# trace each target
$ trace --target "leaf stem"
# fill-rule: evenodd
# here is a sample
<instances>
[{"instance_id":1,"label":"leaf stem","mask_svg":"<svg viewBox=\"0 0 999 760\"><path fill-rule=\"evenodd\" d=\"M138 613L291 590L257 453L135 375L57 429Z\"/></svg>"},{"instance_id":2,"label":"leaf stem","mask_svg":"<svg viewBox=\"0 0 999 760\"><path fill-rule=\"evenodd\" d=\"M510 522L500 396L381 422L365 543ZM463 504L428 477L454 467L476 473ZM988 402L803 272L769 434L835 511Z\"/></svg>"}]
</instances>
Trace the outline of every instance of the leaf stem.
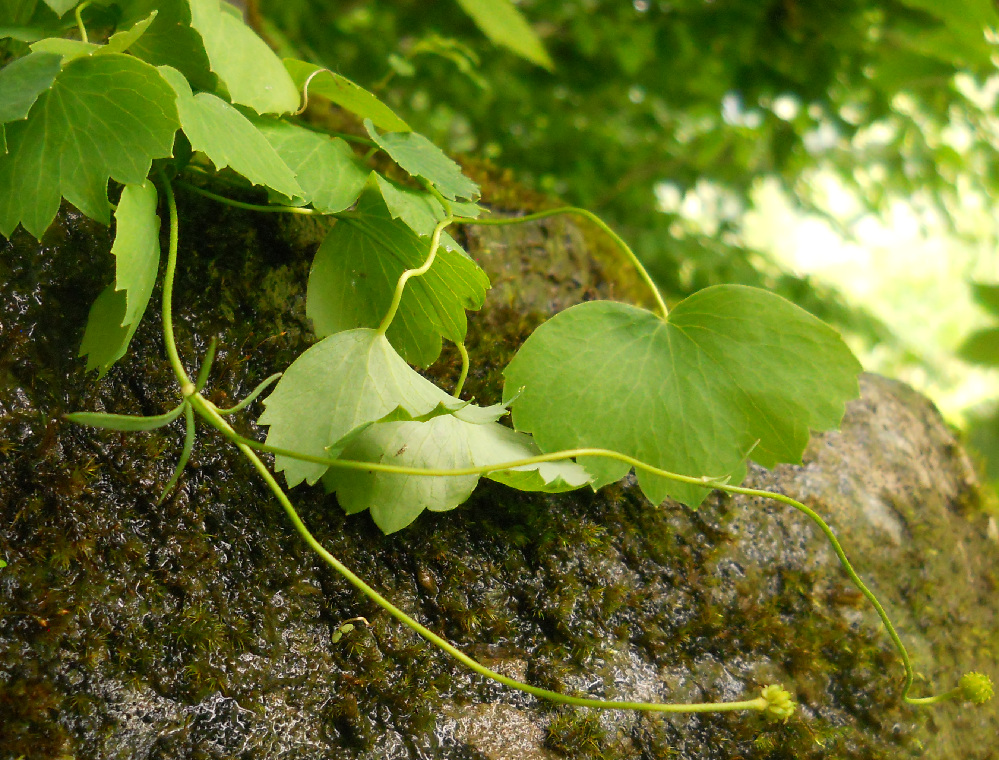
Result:
<instances>
[{"instance_id":1,"label":"leaf stem","mask_svg":"<svg viewBox=\"0 0 999 760\"><path fill-rule=\"evenodd\" d=\"M463 342L459 342L455 344L461 356L462 362L462 368L454 390L452 394L455 398L459 398L469 372L470 361L467 349Z\"/></svg>"},{"instance_id":2,"label":"leaf stem","mask_svg":"<svg viewBox=\"0 0 999 760\"><path fill-rule=\"evenodd\" d=\"M457 217L452 220L456 224L479 225L504 225L515 224L537 220L557 215L570 214L585 218L600 228L604 233L608 235L631 264L648 287L664 319L668 316L668 308L656 284L644 266L630 247L622 238L599 217L588 210L576 207L562 207L554 209L542 211L518 217L488 218L483 219L463 217Z\"/></svg>"},{"instance_id":3,"label":"leaf stem","mask_svg":"<svg viewBox=\"0 0 999 760\"><path fill-rule=\"evenodd\" d=\"M240 436L218 415L213 406L198 393L189 399L197 412L229 438L249 460L282 506L296 530L311 549L358 590L393 617L476 673L512 688L559 703L608 710L633 710L668 713L695 713L752 710L767 710L768 702L764 697L743 701L696 703L655 703L605 700L593 698L569 696L521 682L503 675L484 666L426 627L394 605L342 563L316 540L271 472L250 446L240 442Z\"/></svg>"},{"instance_id":4,"label":"leaf stem","mask_svg":"<svg viewBox=\"0 0 999 760\"><path fill-rule=\"evenodd\" d=\"M388 311L379 326L377 332L383 335L387 332L398 311L406 284L410 278L421 276L427 272L433 264L439 249L440 239L444 229L452 222L453 218L449 216L436 224L432 237L429 253L425 261L420 267L404 271L399 278Z\"/></svg>"},{"instance_id":5,"label":"leaf stem","mask_svg":"<svg viewBox=\"0 0 999 760\"><path fill-rule=\"evenodd\" d=\"M195 392L195 387L180 360L175 340L172 318L172 297L177 260L179 237L179 223L176 203L170 180L160 168L159 173L168 205L170 226L168 253L164 277L162 301L162 315L164 339L167 355L177 379L183 396L187 397Z\"/></svg>"},{"instance_id":6,"label":"leaf stem","mask_svg":"<svg viewBox=\"0 0 999 760\"><path fill-rule=\"evenodd\" d=\"M75 12L75 16L81 39L85 43L89 42L88 35L85 25L82 18L82 12L91 4L92 0L86 0L76 7Z\"/></svg>"},{"instance_id":7,"label":"leaf stem","mask_svg":"<svg viewBox=\"0 0 999 760\"><path fill-rule=\"evenodd\" d=\"M324 215L315 209L304 207L253 204L239 201L225 197L178 179L178 184L187 190L232 207L259 212L282 213L288 213L304 215Z\"/></svg>"},{"instance_id":8,"label":"leaf stem","mask_svg":"<svg viewBox=\"0 0 999 760\"><path fill-rule=\"evenodd\" d=\"M939 701L952 692L935 697L915 698L908 696L914 682L914 673L909 655L884 607L857 574L833 531L820 515L803 503L782 494L761 490L729 485L705 478L693 477L667 471L616 451L597 448L581 448L564 450L487 466L450 469L426 469L378 463L310 456L256 442L240 436L232 440L239 445L308 462L344 469L430 477L455 477L479 475L549 462L589 456L597 456L625 462L636 468L674 481L729 493L773 500L792 507L806 516L820 529L830 543L843 569L853 584L873 606L885 628L901 660L905 673L902 698L909 705L926 705Z\"/></svg>"}]
</instances>

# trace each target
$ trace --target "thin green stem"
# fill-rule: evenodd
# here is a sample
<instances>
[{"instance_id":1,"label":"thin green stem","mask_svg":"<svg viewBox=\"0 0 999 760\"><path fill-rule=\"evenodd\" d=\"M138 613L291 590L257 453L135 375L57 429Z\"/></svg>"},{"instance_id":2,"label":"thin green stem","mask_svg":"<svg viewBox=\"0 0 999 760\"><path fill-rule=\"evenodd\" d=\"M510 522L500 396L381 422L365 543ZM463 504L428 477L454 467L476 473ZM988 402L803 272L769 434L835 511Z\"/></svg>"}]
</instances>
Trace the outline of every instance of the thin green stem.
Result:
<instances>
[{"instance_id":1,"label":"thin green stem","mask_svg":"<svg viewBox=\"0 0 999 760\"><path fill-rule=\"evenodd\" d=\"M158 505L162 503L172 490L179 480L185 469L192 453L195 440L195 416L190 402L186 399L183 405L186 422L185 438L181 454L172 476L164 488L157 502Z\"/></svg>"},{"instance_id":2,"label":"thin green stem","mask_svg":"<svg viewBox=\"0 0 999 760\"><path fill-rule=\"evenodd\" d=\"M75 12L75 16L81 39L85 43L89 42L88 34L82 18L82 12L91 4L92 0L86 0L76 7Z\"/></svg>"},{"instance_id":3,"label":"thin green stem","mask_svg":"<svg viewBox=\"0 0 999 760\"><path fill-rule=\"evenodd\" d=\"M903 700L910 704L930 704L940 699L936 697L914 698L907 696L914 682L914 674L908 652L881 603L860 578L831 528L814 510L802 503L783 494L729 485L705 477L699 478L670 472L612 450L593 448L570 449L486 466L449 469L428 469L307 455L260 443L239 436L232 439L239 445L278 455L336 468L416 476L439 477L455 477L479 475L549 462L589 456L597 456L622 461L636 468L674 481L729 493L773 500L790 506L808 517L820 529L832 546L842 567L856 588L864 595L874 608L883 624L902 662L905 672L905 681L902 694Z\"/></svg>"},{"instance_id":4,"label":"thin green stem","mask_svg":"<svg viewBox=\"0 0 999 760\"><path fill-rule=\"evenodd\" d=\"M215 408L220 415L227 416L239 412L250 404L271 385L278 380L284 374L279 372L271 375L255 387L253 391L245 398L234 406L227 408Z\"/></svg>"},{"instance_id":5,"label":"thin green stem","mask_svg":"<svg viewBox=\"0 0 999 760\"><path fill-rule=\"evenodd\" d=\"M253 211L269 213L287 213L305 215L323 215L323 213L311 208L288 206L268 205L252 204L234 200L201 188L183 181L178 181L178 184L186 189L202 196L233 207Z\"/></svg>"},{"instance_id":6,"label":"thin green stem","mask_svg":"<svg viewBox=\"0 0 999 760\"><path fill-rule=\"evenodd\" d=\"M217 349L217 339L213 337L210 342L209 346L195 381L195 390L199 392L203 390L208 380Z\"/></svg>"},{"instance_id":7,"label":"thin green stem","mask_svg":"<svg viewBox=\"0 0 999 760\"><path fill-rule=\"evenodd\" d=\"M307 528L294 506L267 467L251 448L244 443L236 442L237 447L249 460L282 506L300 536L322 559L345 578L359 591L399 621L476 673L512 688L559 703L600 709L631 710L671 713L694 713L751 710L766 710L768 703L764 698L730 702L677 704L618 701L569 696L521 682L487 668L421 624L390 602L342 563L319 543ZM240 437L199 393L191 397L192 404L201 416L232 440L237 441Z\"/></svg>"},{"instance_id":8,"label":"thin green stem","mask_svg":"<svg viewBox=\"0 0 999 760\"><path fill-rule=\"evenodd\" d=\"M462 362L462 366L460 374L454 390L452 394L455 398L459 398L469 372L470 361L468 352L464 343L460 342L455 344L461 356Z\"/></svg>"},{"instance_id":9,"label":"thin green stem","mask_svg":"<svg viewBox=\"0 0 999 760\"><path fill-rule=\"evenodd\" d=\"M916 698L910 697L906 695L904 699L907 704L918 706L927 706L957 698L962 696L962 690L959 686L951 690L938 695L928 697Z\"/></svg>"},{"instance_id":10,"label":"thin green stem","mask_svg":"<svg viewBox=\"0 0 999 760\"><path fill-rule=\"evenodd\" d=\"M479 225L506 225L527 222L564 214L572 214L585 218L597 226L608 235L636 270L649 289L664 319L668 316L668 308L656 284L644 266L627 243L599 217L586 209L574 207L564 207L516 217L492 218L481 219L462 217L457 217L452 220L456 224Z\"/></svg>"},{"instance_id":11,"label":"thin green stem","mask_svg":"<svg viewBox=\"0 0 999 760\"><path fill-rule=\"evenodd\" d=\"M168 358L181 388L182 395L186 397L195 392L195 388L180 360L175 341L172 318L172 297L177 260L179 236L179 225L177 207L170 180L161 169L159 173L168 206L170 223L168 253L164 278L162 304L162 315L164 339Z\"/></svg>"},{"instance_id":12,"label":"thin green stem","mask_svg":"<svg viewBox=\"0 0 999 760\"><path fill-rule=\"evenodd\" d=\"M404 271L399 278L389 308L377 331L384 336L395 317L399 308L406 284L410 278L421 276L427 272L432 267L438 251L443 230L451 223L453 217L449 216L436 224L432 237L428 257L420 267Z\"/></svg>"}]
</instances>

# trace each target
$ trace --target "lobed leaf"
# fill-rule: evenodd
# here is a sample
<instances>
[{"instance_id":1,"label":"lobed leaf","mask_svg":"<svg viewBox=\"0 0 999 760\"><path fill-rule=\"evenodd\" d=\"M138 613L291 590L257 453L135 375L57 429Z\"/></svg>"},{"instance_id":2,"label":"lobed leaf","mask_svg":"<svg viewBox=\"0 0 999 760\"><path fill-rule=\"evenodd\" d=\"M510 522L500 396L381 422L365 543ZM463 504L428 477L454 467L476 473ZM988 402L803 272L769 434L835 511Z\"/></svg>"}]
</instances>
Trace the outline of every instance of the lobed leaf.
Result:
<instances>
[{"instance_id":1,"label":"lobed leaf","mask_svg":"<svg viewBox=\"0 0 999 760\"><path fill-rule=\"evenodd\" d=\"M88 355L87 370L97 369L102 377L117 360L124 356L133 335L146 309L156 281L160 255L159 238L160 220L157 214L157 194L154 185L148 180L140 185L125 185L115 213L116 230L112 253L116 258L116 284L102 293L92 307L80 351L80 356Z\"/></svg>"},{"instance_id":2,"label":"lobed leaf","mask_svg":"<svg viewBox=\"0 0 999 760\"><path fill-rule=\"evenodd\" d=\"M218 169L229 167L254 184L263 185L290 198L303 193L293 173L264 136L250 120L230 104L214 95L202 92L193 94L187 80L177 70L164 66L158 70L176 93L176 104L181 126L193 149L205 153Z\"/></svg>"},{"instance_id":3,"label":"lobed leaf","mask_svg":"<svg viewBox=\"0 0 999 760\"><path fill-rule=\"evenodd\" d=\"M535 456L541 452L528 435L516 432L493 421L477 424L460 418L457 413L433 417L427 421L395 421L375 423L360 433L343 449L342 458L426 469L460 469L506 463ZM476 487L480 476L424 476L335 468L331 468L322 479L328 491L336 491L339 503L349 515L369 509L376 524L388 535L412 523L424 510L447 511L466 501ZM552 492L572 490L586 485L590 479L585 470L570 460L518 467L514 470L494 472L485 476L522 490Z\"/></svg>"},{"instance_id":4,"label":"lobed leaf","mask_svg":"<svg viewBox=\"0 0 999 760\"><path fill-rule=\"evenodd\" d=\"M55 77L50 88L39 95L25 120L5 125L9 152L0 157L0 235L9 236L19 223L39 239L56 214L62 196L88 216L107 225L111 221L106 182L111 178L123 184L141 184L147 178L153 158L169 157L178 123L174 92L153 67L131 56L119 54L82 57L67 64Z\"/></svg>"},{"instance_id":5,"label":"lobed leaf","mask_svg":"<svg viewBox=\"0 0 999 760\"><path fill-rule=\"evenodd\" d=\"M361 196L354 214L338 221L317 252L309 277L306 310L319 336L359 327L377 327L387 312L398 280L404 270L422 266L429 253L429 241L414 234L406 224L392 218L376 190L370 189ZM430 365L440 354L443 336L454 342L464 342L467 326L465 310L481 308L489 283L487 275L466 254L441 248L429 272L407 283L398 312L386 335L406 361L419 366Z\"/></svg>"},{"instance_id":6,"label":"lobed leaf","mask_svg":"<svg viewBox=\"0 0 999 760\"><path fill-rule=\"evenodd\" d=\"M438 223L446 217L445 210L439 201L431 193L405 187L372 172L372 177L391 216L404 222L409 228L422 237L431 237ZM445 230L440 237L440 244L447 250L464 252L460 245ZM470 204L461 204L473 209L478 208Z\"/></svg>"},{"instance_id":7,"label":"lobed leaf","mask_svg":"<svg viewBox=\"0 0 999 760\"><path fill-rule=\"evenodd\" d=\"M264 400L265 410L258 423L269 427L266 444L318 457L339 455L344 439L364 427L395 413L413 417L428 413L438 407L457 408L463 405L417 373L395 351L384 336L371 329L356 329L337 333L312 346L293 362L270 395ZM277 455L275 469L284 473L290 487L304 480L314 484L328 468L324 465L305 462Z\"/></svg>"},{"instance_id":8,"label":"lobed leaf","mask_svg":"<svg viewBox=\"0 0 999 760\"><path fill-rule=\"evenodd\" d=\"M510 0L457 0L458 3L473 20L478 27L493 43L507 48L523 58L549 70L553 69L554 65L542 43L524 16Z\"/></svg>"},{"instance_id":9,"label":"lobed leaf","mask_svg":"<svg viewBox=\"0 0 999 760\"><path fill-rule=\"evenodd\" d=\"M801 309L769 292L743 286L727 285L702 289L676 306L665 321L647 311L619 303L589 302L567 309L544 324L526 341L505 371L505 396L522 393L512 404L515 428L531 432L544 452L588 446L615 450L660 468L694 477L730 477L741 482L746 455L768 468L780 462L800 462L811 429L832 429L840 423L846 401L859 395L856 376L862 368L836 332ZM669 496L695 508L709 489L678 483L639 470L638 480L648 499L657 504ZM595 488L621 478L630 467L614 460L588 457L580 461L593 476Z\"/></svg>"},{"instance_id":10,"label":"lobed leaf","mask_svg":"<svg viewBox=\"0 0 999 760\"><path fill-rule=\"evenodd\" d=\"M362 119L370 119L380 128L393 131L410 131L410 126L373 94L345 77L316 65L287 57L284 61L285 67L298 89L304 88L306 81L309 81L308 95L320 95Z\"/></svg>"},{"instance_id":11,"label":"lobed leaf","mask_svg":"<svg viewBox=\"0 0 999 760\"><path fill-rule=\"evenodd\" d=\"M336 213L351 207L361 194L368 177L368 170L360 163L347 143L341 138L328 136L285 122L261 119L254 123L279 156L295 175L302 192L301 199L323 213Z\"/></svg>"},{"instance_id":12,"label":"lobed leaf","mask_svg":"<svg viewBox=\"0 0 999 760\"><path fill-rule=\"evenodd\" d=\"M420 177L428 181L445 197L450 200L461 198L471 199L479 197L479 187L463 174L458 164L448 157L433 143L425 137L415 132L388 132L380 136L370 118L364 120L365 127L372 139L402 168L415 177Z\"/></svg>"}]
</instances>

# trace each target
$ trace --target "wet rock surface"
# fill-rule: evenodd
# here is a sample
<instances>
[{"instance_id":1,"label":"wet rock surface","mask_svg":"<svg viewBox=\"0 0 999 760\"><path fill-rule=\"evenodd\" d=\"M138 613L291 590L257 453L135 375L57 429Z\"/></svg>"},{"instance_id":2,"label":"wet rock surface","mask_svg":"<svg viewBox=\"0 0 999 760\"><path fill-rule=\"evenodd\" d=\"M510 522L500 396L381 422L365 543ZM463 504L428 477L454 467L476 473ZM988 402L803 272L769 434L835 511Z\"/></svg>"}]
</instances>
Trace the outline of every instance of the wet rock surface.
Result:
<instances>
[{"instance_id":1,"label":"wet rock surface","mask_svg":"<svg viewBox=\"0 0 999 760\"><path fill-rule=\"evenodd\" d=\"M674 505L650 506L629 480L595 494L527 495L485 481L469 502L452 513L423 515L412 527L387 538L363 515L346 518L332 498L300 486L290 494L319 541L391 600L492 668L543 687L620 699L687 701L751 698L767 682L785 683L801 707L786 725L755 714L675 716L585 711L553 706L473 676L362 598L306 548L245 460L206 429L179 489L160 506L155 503L180 451L182 428L132 435L78 429L60 418L74 409L153 414L168 410L178 399L163 353L155 304L137 333L131 356L97 383L76 356L89 305L112 275L108 232L65 210L41 244L20 233L0 251L0 556L10 564L0 571L0 758L415 758L551 760L558 758L991 758L999 724L996 706L974 709L953 702L928 711L898 706L902 670L875 615L844 577L827 542L803 516L773 501L714 496L696 513ZM802 466L752 470L747 485L779 491L804 501L827 517L863 576L894 617L922 678L918 690L949 688L966 669L997 673L999 548L989 539L968 460L931 404L900 383L865 375L860 400L849 405L842 432L815 435ZM305 223L202 204L182 195L181 265L175 298L181 354L192 371L213 334L222 342L208 394L219 406L231 404L309 345L303 290L319 230ZM522 339L548 314L588 297L641 298L609 253L590 259L596 238L564 220L519 227L468 232L468 247L497 283L469 338L474 365L467 392L486 403L499 397L500 370ZM457 377L457 354L447 353L430 373L443 384ZM254 436L259 403L238 427ZM368 622L336 636L345 621L361 616Z\"/></svg>"}]
</instances>

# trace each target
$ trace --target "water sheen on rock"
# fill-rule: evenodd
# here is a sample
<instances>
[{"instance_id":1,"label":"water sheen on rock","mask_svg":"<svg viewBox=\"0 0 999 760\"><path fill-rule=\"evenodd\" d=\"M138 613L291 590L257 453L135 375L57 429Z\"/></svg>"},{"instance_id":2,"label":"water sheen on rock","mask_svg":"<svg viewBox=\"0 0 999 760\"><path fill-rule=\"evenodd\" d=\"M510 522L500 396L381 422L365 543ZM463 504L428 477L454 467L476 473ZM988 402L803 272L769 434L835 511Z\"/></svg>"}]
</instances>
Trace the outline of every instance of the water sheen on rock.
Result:
<instances>
[{"instance_id":1,"label":"water sheen on rock","mask_svg":"<svg viewBox=\"0 0 999 760\"><path fill-rule=\"evenodd\" d=\"M877 617L842 574L830 546L803 516L775 502L714 496L698 511L647 504L633 483L556 496L524 494L487 482L455 513L422 515L412 527L385 538L364 514L348 518L320 489L296 488L290 494L319 541L398 605L497 671L563 692L633 700L698 701L755 697L764 684L779 682L791 690L800 710L786 725L748 714L667 717L558 708L473 676L362 598L305 547L245 460L210 431L202 429L191 467L162 507L155 503L180 451L180 423L156 433L129 435L80 429L60 419L71 410L159 414L177 402L153 307L138 331L131 356L96 384L76 356L89 304L113 275L108 232L66 209L40 244L21 232L0 251L0 556L10 564L0 571L0 758L286 758L528 760L561 758L990 758L999 726L997 708L947 704L928 711L899 706L901 668ZM921 677L916 690L949 688L966 670L996 672L999 549L989 538L969 460L930 403L901 383L866 375L839 432L814 436L803 466L751 471L747 485L784 492L825 514L861 573L897 622ZM180 271L175 299L181 355L191 370L215 334L222 345L207 395L220 406L230 404L310 345L303 290L319 231L305 222L220 208L182 195ZM502 367L525 336L549 314L588 297L641 298L638 286L601 247L596 237L565 221L551 220L521 227L469 229L467 247L496 282L482 313L471 317L473 369L466 389L482 404L498 401ZM449 351L430 374L444 384L457 377L457 354ZM336 638L342 622L360 616L370 621ZM260 404L237 427L252 435Z\"/></svg>"}]
</instances>

